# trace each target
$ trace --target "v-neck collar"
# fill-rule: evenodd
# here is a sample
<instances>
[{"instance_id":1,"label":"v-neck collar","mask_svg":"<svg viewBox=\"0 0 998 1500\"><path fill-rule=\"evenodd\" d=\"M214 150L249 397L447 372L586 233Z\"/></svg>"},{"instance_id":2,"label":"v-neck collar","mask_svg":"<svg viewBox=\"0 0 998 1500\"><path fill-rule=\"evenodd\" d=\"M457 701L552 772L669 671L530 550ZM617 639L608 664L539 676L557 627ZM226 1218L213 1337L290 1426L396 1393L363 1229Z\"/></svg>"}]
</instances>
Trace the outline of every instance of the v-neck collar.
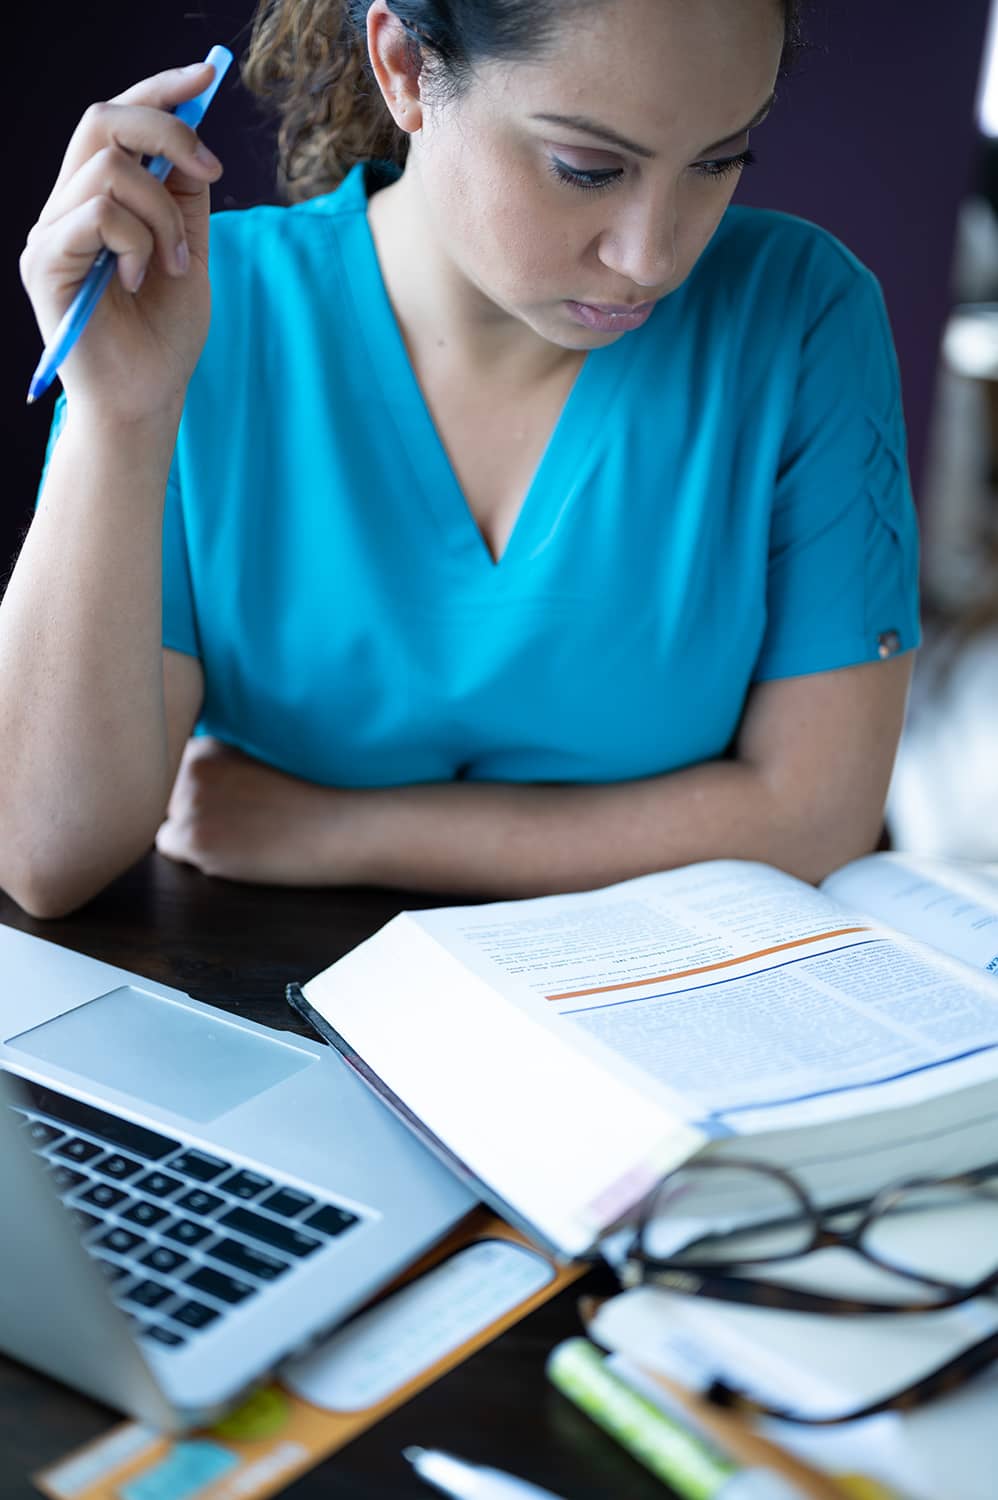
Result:
<instances>
[{"instance_id":1,"label":"v-neck collar","mask_svg":"<svg viewBox=\"0 0 998 1500\"><path fill-rule=\"evenodd\" d=\"M506 576L535 557L552 541L571 504L587 455L609 418L609 408L631 356L627 338L586 355L565 400L524 497L512 531L499 558L494 559L461 488L418 381L387 290L367 216L368 197L384 180L385 169L379 162L356 165L336 195L347 194L352 239L344 259L344 270L351 290L359 336L365 344L389 415L397 429L401 453L409 461L413 493L421 497L449 551L486 574Z\"/></svg>"}]
</instances>

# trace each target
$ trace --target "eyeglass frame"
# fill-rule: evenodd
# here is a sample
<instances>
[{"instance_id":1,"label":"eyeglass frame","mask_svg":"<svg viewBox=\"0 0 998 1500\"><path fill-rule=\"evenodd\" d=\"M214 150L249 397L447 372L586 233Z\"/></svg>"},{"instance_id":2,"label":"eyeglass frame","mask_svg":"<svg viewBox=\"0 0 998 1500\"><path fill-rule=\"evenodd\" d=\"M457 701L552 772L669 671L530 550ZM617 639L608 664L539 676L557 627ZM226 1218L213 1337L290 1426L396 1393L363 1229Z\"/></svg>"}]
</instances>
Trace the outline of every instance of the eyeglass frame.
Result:
<instances>
[{"instance_id":1,"label":"eyeglass frame","mask_svg":"<svg viewBox=\"0 0 998 1500\"><path fill-rule=\"evenodd\" d=\"M998 1175L998 1161L957 1174L900 1179L879 1190L872 1199L820 1208L795 1176L785 1169L748 1158L723 1157L690 1163L667 1175L646 1201L647 1212L639 1223L617 1275L624 1287L652 1284L685 1294L707 1296L730 1302L828 1314L923 1313L957 1306L998 1286L998 1265L973 1284L963 1288L896 1265L870 1251L861 1241L871 1224L890 1210L891 1203L907 1192L923 1187L971 1187ZM811 1238L804 1248L765 1256L732 1257L727 1266L768 1265L800 1259L818 1249L836 1247L850 1250L879 1269L949 1294L930 1301L887 1301L830 1295L755 1277L745 1277L723 1269L725 1261L688 1259L682 1252L664 1257L636 1251L647 1231L658 1196L672 1177L685 1170L749 1170L776 1178L801 1207L801 1219L811 1224ZM835 1228L827 1220L866 1208L855 1224L847 1230Z\"/></svg>"},{"instance_id":2,"label":"eyeglass frame","mask_svg":"<svg viewBox=\"0 0 998 1500\"><path fill-rule=\"evenodd\" d=\"M894 1266L872 1254L858 1242L868 1227L901 1194L915 1188L938 1186L973 1186L998 1174L998 1162L945 1177L916 1177L888 1184L870 1199L820 1209L792 1173L764 1162L726 1157L688 1164L667 1175L646 1202L648 1211L639 1224L624 1261L616 1270L622 1286L654 1285L678 1292L755 1305L832 1314L929 1312L961 1304L998 1286L998 1266L970 1287L955 1292L949 1284ZM850 1249L881 1269L952 1293L931 1303L880 1303L854 1298L834 1297L756 1278L735 1276L716 1271L717 1262L684 1261L674 1270L644 1274L649 1267L673 1264L682 1257L634 1256L633 1249L645 1233L658 1195L671 1176L690 1169L735 1168L763 1172L777 1178L800 1204L813 1229L809 1247L771 1256L733 1260L729 1264L770 1264L799 1259L814 1250L831 1246ZM831 1426L893 1410L908 1410L953 1390L998 1359L998 1329L900 1390L842 1414L811 1416L761 1400L717 1377L704 1392L705 1399L720 1407L808 1426ZM865 1207L865 1212L849 1231L833 1229L826 1220Z\"/></svg>"}]
</instances>

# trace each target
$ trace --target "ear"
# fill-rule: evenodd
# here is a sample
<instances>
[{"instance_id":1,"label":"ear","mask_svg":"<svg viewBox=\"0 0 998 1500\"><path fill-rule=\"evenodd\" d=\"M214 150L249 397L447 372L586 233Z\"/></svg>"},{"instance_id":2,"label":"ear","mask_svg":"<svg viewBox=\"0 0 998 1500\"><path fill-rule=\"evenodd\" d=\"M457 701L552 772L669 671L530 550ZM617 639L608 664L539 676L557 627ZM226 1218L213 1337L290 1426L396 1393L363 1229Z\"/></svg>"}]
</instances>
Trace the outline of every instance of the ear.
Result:
<instances>
[{"instance_id":1,"label":"ear","mask_svg":"<svg viewBox=\"0 0 998 1500\"><path fill-rule=\"evenodd\" d=\"M422 105L419 89L420 61L415 43L396 16L389 10L385 0L374 0L367 14L367 43L373 71L386 105L399 129L409 134L422 127Z\"/></svg>"}]
</instances>

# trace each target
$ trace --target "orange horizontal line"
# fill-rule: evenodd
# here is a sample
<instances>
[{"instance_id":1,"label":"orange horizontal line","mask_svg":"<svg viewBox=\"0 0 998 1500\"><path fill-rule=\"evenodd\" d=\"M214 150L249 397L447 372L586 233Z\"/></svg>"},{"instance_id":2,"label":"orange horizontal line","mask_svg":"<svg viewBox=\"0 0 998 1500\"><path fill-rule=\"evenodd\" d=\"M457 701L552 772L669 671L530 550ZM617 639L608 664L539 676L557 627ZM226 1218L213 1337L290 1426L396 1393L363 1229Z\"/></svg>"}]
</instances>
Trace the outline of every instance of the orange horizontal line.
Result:
<instances>
[{"instance_id":1,"label":"orange horizontal line","mask_svg":"<svg viewBox=\"0 0 998 1500\"><path fill-rule=\"evenodd\" d=\"M798 947L836 937L871 930L866 925L838 929L766 948L747 954L714 963L669 974L660 975L585 989L548 995L544 998L552 1001L598 994L661 983L718 970Z\"/></svg>"}]
</instances>

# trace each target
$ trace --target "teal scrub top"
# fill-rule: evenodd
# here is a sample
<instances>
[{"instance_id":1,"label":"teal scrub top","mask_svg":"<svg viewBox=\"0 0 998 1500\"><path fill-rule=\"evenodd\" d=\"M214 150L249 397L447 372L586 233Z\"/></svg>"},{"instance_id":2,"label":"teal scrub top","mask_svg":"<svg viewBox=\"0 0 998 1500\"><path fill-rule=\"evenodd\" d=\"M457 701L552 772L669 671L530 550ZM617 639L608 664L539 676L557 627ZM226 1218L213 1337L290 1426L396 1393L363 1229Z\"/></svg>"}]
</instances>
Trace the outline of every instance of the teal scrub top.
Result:
<instances>
[{"instance_id":1,"label":"teal scrub top","mask_svg":"<svg viewBox=\"0 0 998 1500\"><path fill-rule=\"evenodd\" d=\"M752 683L871 662L918 644L917 549L896 359L877 281L836 239L812 224L773 212L732 206L684 285L662 301L644 326L587 355L542 458L503 556L492 561L425 405L383 282L365 210L384 168L356 166L337 191L292 207L262 206L213 216L210 253L213 305L210 335L190 385L165 502L163 644L201 659L207 684L200 729L300 778L336 786L388 785L465 778L520 782L608 782L648 776L724 756L731 748Z\"/></svg>"}]
</instances>

